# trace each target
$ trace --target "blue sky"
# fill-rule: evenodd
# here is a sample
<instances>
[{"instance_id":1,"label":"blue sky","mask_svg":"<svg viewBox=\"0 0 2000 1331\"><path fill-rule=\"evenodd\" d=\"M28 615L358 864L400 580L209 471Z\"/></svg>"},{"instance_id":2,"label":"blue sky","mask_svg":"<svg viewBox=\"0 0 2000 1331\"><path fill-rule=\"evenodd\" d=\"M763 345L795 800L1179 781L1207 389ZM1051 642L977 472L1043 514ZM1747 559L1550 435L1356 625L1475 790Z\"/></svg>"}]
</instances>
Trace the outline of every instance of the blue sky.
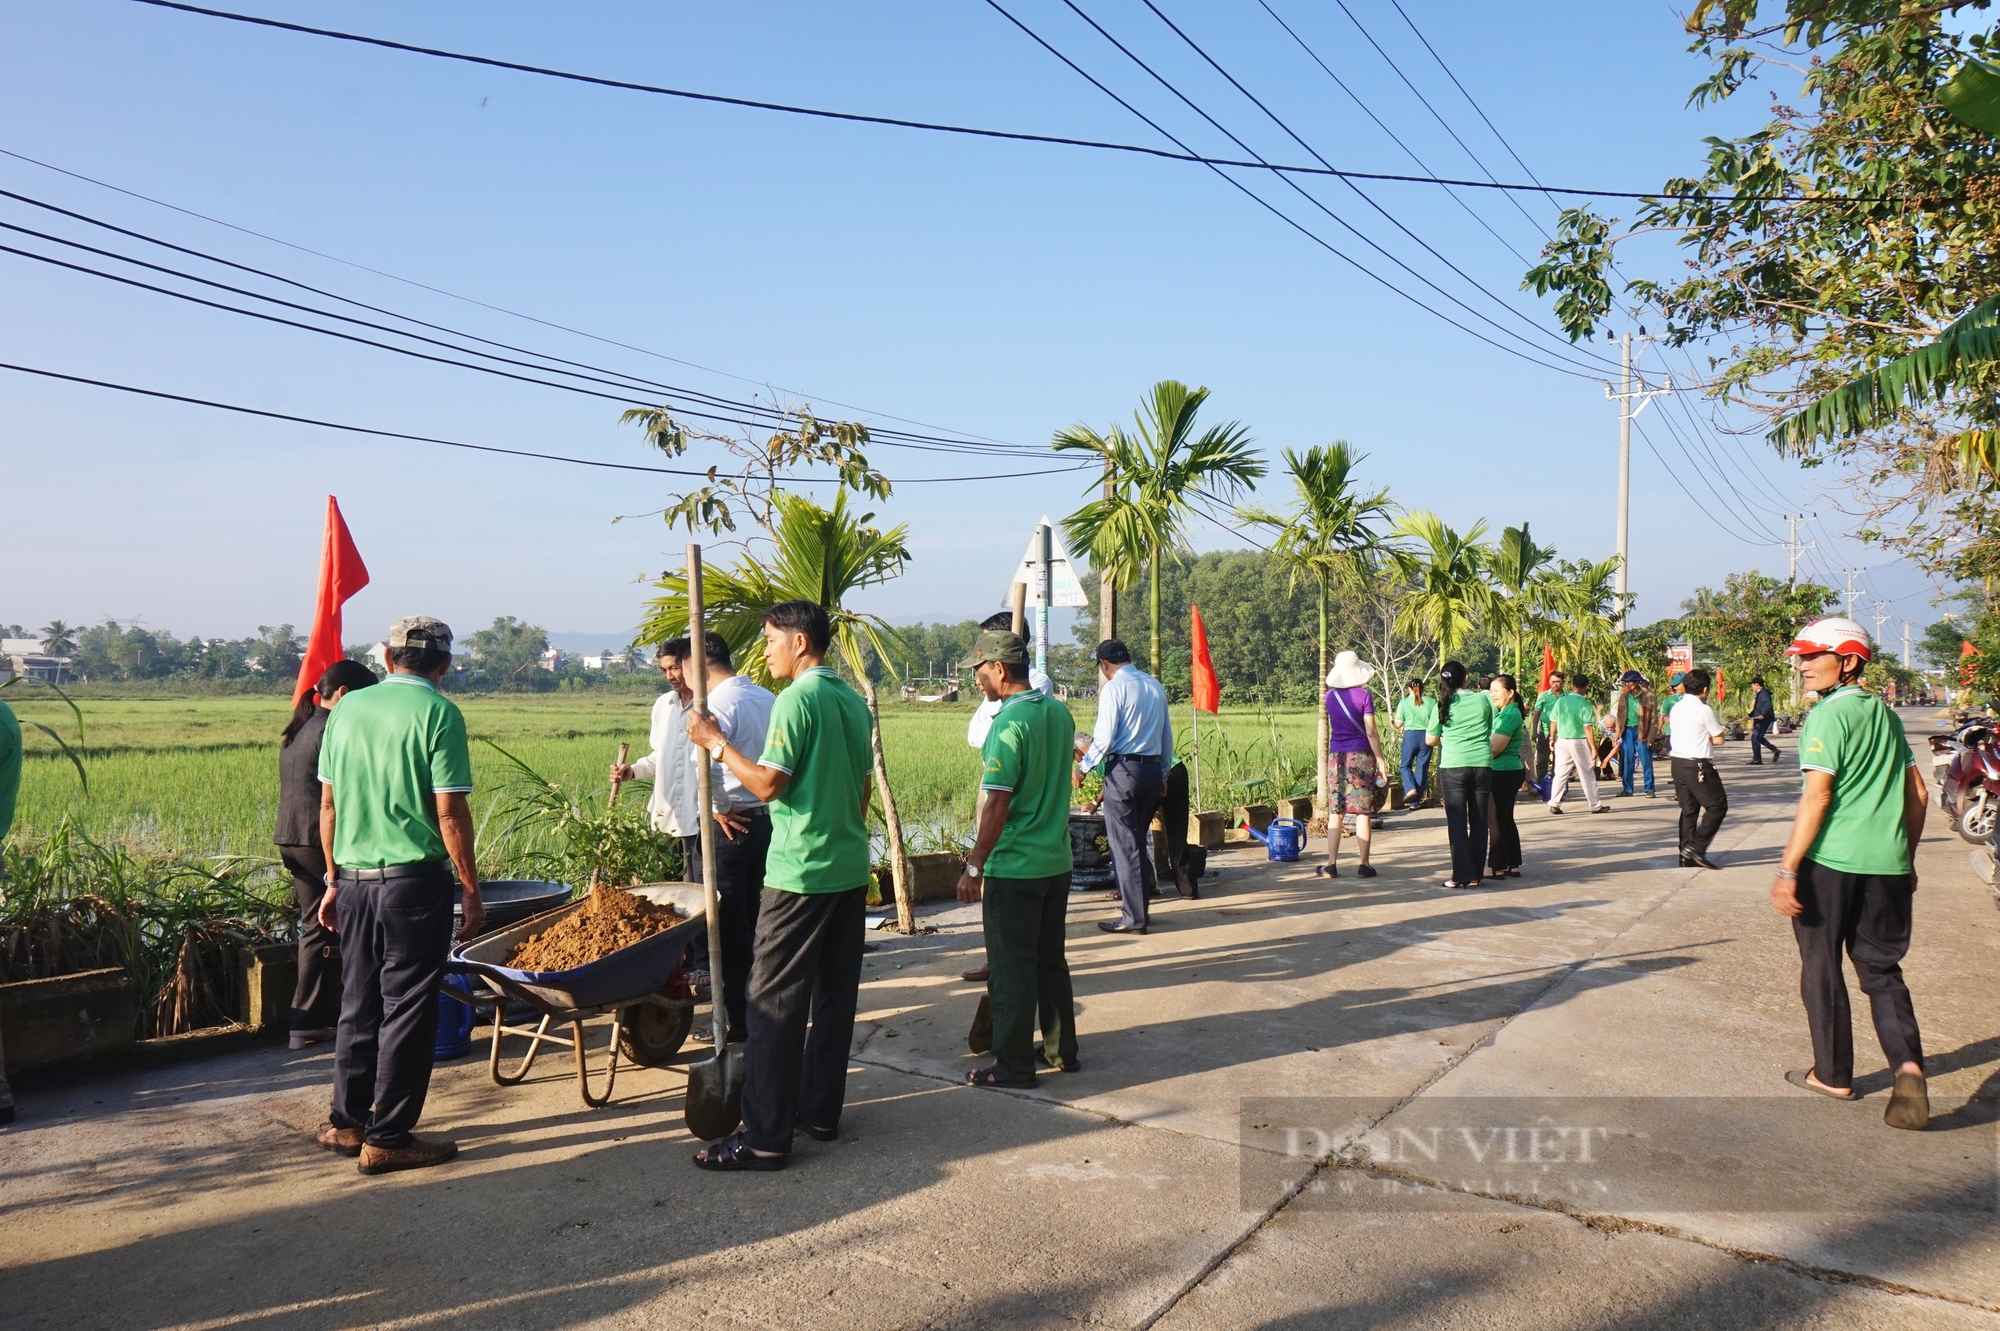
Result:
<instances>
[{"instance_id":1,"label":"blue sky","mask_svg":"<svg viewBox=\"0 0 2000 1331\"><path fill-rule=\"evenodd\" d=\"M1268 451L1344 438L1370 455L1364 475L1457 524L1529 522L1566 555L1603 558L1613 547L1617 420L1598 383L1533 366L1464 335L1358 274L1198 165L826 122L585 87L104 0L0 4L0 147L356 263L718 371L607 347L251 237L1 156L2 188L472 333L712 392L801 391L824 415L910 419L1037 447L1070 423L1124 420L1153 380L1174 376L1212 389L1207 420L1241 420ZM135 618L178 633L233 634L309 617L324 495L338 494L376 582L349 606L349 638L417 609L469 628L510 613L557 630L621 630L685 540L645 515L663 505L669 480L358 438L0 373L1 620ZM302 4L244 0L248 12L618 78L876 114L1160 145L1156 135L982 4ZM653 462L612 403L534 388L242 319L0 253L0 360L339 421L621 462ZM1688 112L1685 91L1703 72L1666 3L1499 5L1404 0L1410 16L1543 182L1640 189L1695 164L1701 135L1745 129L1758 105ZM1643 622L1735 568L1784 571L1776 513L1818 513L1807 571L1876 566L1859 582L1920 626L1935 617L1922 576L1842 540L1835 501L1747 437L1690 461L1665 431L1661 403L1641 418L1666 464L1635 439L1632 582ZM1046 478L900 488L881 515L909 525L915 561L870 603L892 619L959 618L994 607L1035 518L1078 503L1076 481ZM1386 172L1414 166L1253 0L1157 4L1336 166ZM1548 312L1515 288L1555 206L1467 192L1478 221L1433 186L1370 185L1375 201L1501 300L1548 329ZM1336 7L1270 0L1331 68L1434 170L1475 177L1479 169ZM1253 148L1276 161L1306 156L1136 0L1093 0L1082 7ZM1240 154L1056 0L1008 0L1008 9L1198 150ZM1347 0L1354 14L1479 157L1507 180L1519 169L1385 0ZM1338 184L1307 187L1397 257L1546 349L1555 344L1466 285ZM1032 469L1038 462L882 450L884 471L914 477ZM1408 290L1422 288L1293 195L1263 184L1271 199ZM102 243L85 228L0 199L0 220ZM1199 548L1240 543L1208 527Z\"/></svg>"}]
</instances>

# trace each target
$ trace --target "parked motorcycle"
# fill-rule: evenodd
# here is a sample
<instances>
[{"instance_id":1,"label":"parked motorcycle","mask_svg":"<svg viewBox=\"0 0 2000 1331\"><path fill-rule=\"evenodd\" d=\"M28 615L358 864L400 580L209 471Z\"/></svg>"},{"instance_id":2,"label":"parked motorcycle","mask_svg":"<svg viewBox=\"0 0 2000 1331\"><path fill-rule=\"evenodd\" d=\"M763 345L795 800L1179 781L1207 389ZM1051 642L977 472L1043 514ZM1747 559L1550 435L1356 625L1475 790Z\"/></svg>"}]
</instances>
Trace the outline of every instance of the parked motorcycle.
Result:
<instances>
[{"instance_id":1,"label":"parked motorcycle","mask_svg":"<svg viewBox=\"0 0 2000 1331\"><path fill-rule=\"evenodd\" d=\"M1982 721L1967 725L1952 737L1932 736L1934 772L1941 762L1944 769L1939 784L1940 807L1952 820L1952 828L1962 839L1975 844L1990 843L2000 822L2000 739L1991 721Z\"/></svg>"}]
</instances>

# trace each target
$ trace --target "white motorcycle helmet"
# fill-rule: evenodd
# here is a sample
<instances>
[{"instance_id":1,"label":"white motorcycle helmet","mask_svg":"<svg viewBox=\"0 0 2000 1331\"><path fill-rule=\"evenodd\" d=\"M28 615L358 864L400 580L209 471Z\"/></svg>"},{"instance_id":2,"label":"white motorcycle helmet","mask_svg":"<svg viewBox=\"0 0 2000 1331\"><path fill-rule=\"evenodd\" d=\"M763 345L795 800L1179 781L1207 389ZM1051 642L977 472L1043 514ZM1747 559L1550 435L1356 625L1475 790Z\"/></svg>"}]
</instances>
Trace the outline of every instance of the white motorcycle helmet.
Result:
<instances>
[{"instance_id":1,"label":"white motorcycle helmet","mask_svg":"<svg viewBox=\"0 0 2000 1331\"><path fill-rule=\"evenodd\" d=\"M1872 649L1868 632L1857 622L1843 615L1818 619L1800 630L1786 652L1788 656L1810 655L1825 652L1856 656L1865 662L1871 658Z\"/></svg>"}]
</instances>

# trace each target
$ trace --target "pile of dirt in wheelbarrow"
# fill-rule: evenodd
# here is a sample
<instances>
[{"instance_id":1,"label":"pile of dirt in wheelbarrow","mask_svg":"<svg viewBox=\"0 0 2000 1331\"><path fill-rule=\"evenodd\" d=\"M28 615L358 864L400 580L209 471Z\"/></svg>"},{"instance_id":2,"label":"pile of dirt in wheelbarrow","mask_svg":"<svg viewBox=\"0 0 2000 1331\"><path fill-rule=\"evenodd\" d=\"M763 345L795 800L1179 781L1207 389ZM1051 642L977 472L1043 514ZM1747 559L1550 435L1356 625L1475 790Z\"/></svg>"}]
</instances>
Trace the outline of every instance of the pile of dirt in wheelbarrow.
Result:
<instances>
[{"instance_id":1,"label":"pile of dirt in wheelbarrow","mask_svg":"<svg viewBox=\"0 0 2000 1331\"><path fill-rule=\"evenodd\" d=\"M523 971L547 973L573 969L599 960L612 953L672 927L688 917L670 904L657 904L621 889L605 887L593 892L584 907L516 946L505 965Z\"/></svg>"}]
</instances>

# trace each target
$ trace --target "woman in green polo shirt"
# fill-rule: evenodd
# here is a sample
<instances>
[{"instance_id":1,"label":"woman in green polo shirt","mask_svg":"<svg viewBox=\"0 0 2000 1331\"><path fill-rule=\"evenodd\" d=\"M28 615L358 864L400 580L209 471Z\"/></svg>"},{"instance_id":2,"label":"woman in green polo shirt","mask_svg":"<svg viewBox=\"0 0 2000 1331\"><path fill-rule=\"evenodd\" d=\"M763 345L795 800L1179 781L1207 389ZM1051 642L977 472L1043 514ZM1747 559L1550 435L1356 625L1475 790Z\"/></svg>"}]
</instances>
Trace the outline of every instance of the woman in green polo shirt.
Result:
<instances>
[{"instance_id":1,"label":"woman in green polo shirt","mask_svg":"<svg viewBox=\"0 0 2000 1331\"><path fill-rule=\"evenodd\" d=\"M1437 729L1428 741L1439 748L1439 786L1445 811L1452 858L1452 875L1443 886L1454 890L1475 887L1481 883L1488 839L1487 807L1491 793L1493 754L1490 746L1495 712L1490 698L1483 692L1465 689L1468 674L1464 665L1453 659L1442 666Z\"/></svg>"},{"instance_id":2,"label":"woman in green polo shirt","mask_svg":"<svg viewBox=\"0 0 2000 1331\"><path fill-rule=\"evenodd\" d=\"M1420 677L1407 682L1405 697L1397 703L1393 717L1402 733L1401 770L1406 806L1413 810L1421 807L1431 764L1431 754L1427 736L1437 728L1437 702L1425 696L1425 683Z\"/></svg>"},{"instance_id":3,"label":"woman in green polo shirt","mask_svg":"<svg viewBox=\"0 0 2000 1331\"><path fill-rule=\"evenodd\" d=\"M1522 861L1520 836L1515 817L1515 801L1527 775L1523 756L1527 725L1516 678L1501 673L1490 682L1489 699L1496 712L1490 738L1492 830L1488 864L1494 878L1519 877Z\"/></svg>"}]
</instances>

